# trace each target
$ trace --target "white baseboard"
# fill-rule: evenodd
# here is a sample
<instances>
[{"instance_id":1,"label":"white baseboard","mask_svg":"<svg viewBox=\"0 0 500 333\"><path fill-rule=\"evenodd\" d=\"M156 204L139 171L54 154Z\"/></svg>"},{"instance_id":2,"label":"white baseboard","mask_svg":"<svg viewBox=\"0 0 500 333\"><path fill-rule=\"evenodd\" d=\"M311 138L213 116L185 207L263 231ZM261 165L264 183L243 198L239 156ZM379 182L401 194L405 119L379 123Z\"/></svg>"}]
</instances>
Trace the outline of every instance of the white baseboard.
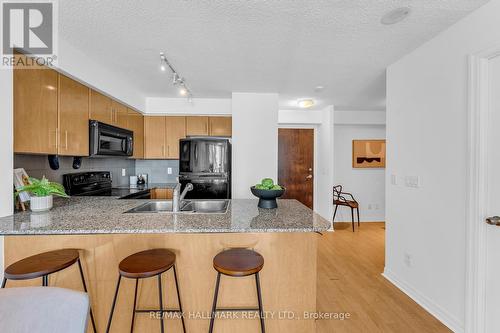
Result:
<instances>
[{"instance_id":1,"label":"white baseboard","mask_svg":"<svg viewBox=\"0 0 500 333\"><path fill-rule=\"evenodd\" d=\"M382 276L411 298L428 312L445 325L451 330L456 333L464 333L464 325L459 319L452 315L440 306L426 296L421 293L407 283L398 278L389 270L386 267Z\"/></svg>"}]
</instances>

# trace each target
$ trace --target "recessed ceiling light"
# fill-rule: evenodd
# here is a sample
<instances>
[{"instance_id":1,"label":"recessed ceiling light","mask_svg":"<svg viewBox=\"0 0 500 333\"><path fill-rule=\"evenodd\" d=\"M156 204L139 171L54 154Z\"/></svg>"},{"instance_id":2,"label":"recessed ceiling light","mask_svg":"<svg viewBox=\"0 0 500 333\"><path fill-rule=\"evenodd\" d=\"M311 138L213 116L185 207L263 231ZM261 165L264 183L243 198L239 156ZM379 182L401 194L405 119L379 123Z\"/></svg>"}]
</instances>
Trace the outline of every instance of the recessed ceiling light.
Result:
<instances>
[{"instance_id":1,"label":"recessed ceiling light","mask_svg":"<svg viewBox=\"0 0 500 333\"><path fill-rule=\"evenodd\" d=\"M321 92L324 88L324 86L320 85L319 85L315 87L314 90L316 92Z\"/></svg>"},{"instance_id":2,"label":"recessed ceiling light","mask_svg":"<svg viewBox=\"0 0 500 333\"><path fill-rule=\"evenodd\" d=\"M408 7L401 7L392 10L383 15L381 19L381 23L385 25L391 25L399 22L406 18L411 12L411 9Z\"/></svg>"},{"instance_id":3,"label":"recessed ceiling light","mask_svg":"<svg viewBox=\"0 0 500 333\"><path fill-rule=\"evenodd\" d=\"M312 107L315 104L313 99L300 99L297 101L297 105L301 108L308 108Z\"/></svg>"}]
</instances>

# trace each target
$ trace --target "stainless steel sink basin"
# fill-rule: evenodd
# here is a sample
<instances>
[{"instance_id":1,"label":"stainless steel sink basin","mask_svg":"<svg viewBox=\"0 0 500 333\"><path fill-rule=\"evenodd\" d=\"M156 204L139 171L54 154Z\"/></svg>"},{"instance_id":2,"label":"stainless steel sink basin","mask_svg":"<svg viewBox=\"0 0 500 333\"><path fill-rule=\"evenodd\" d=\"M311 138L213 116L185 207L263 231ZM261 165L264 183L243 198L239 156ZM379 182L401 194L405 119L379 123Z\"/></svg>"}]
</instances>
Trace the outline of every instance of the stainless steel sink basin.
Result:
<instances>
[{"instance_id":1,"label":"stainless steel sink basin","mask_svg":"<svg viewBox=\"0 0 500 333\"><path fill-rule=\"evenodd\" d=\"M206 214L215 213L224 214L227 210L229 204L229 200L184 200L181 205L180 210L177 214L189 213L194 214ZM126 213L173 213L172 205L172 201L151 201L140 205L125 212Z\"/></svg>"},{"instance_id":2,"label":"stainless steel sink basin","mask_svg":"<svg viewBox=\"0 0 500 333\"><path fill-rule=\"evenodd\" d=\"M228 208L229 200L193 200L189 201L185 201L183 206L181 207L181 211L190 211L196 213L225 213Z\"/></svg>"}]
</instances>

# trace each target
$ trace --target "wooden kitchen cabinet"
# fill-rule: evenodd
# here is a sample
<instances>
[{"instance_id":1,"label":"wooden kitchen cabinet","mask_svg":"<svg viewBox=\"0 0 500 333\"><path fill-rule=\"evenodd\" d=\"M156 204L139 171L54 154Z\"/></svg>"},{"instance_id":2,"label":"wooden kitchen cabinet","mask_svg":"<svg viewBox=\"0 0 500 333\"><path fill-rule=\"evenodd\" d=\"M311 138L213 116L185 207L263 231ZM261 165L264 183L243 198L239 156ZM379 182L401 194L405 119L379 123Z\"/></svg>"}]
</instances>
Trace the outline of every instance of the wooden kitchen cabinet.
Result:
<instances>
[{"instance_id":1,"label":"wooden kitchen cabinet","mask_svg":"<svg viewBox=\"0 0 500 333\"><path fill-rule=\"evenodd\" d=\"M160 159L165 158L166 150L165 144L166 138L165 127L166 129L165 121L165 117L161 116L144 116L144 157L148 159Z\"/></svg>"},{"instance_id":2,"label":"wooden kitchen cabinet","mask_svg":"<svg viewBox=\"0 0 500 333\"><path fill-rule=\"evenodd\" d=\"M133 154L132 158L137 159L144 159L144 116L140 113L130 109L128 109L127 126L125 127L134 132L134 141Z\"/></svg>"},{"instance_id":3,"label":"wooden kitchen cabinet","mask_svg":"<svg viewBox=\"0 0 500 333\"><path fill-rule=\"evenodd\" d=\"M112 124L113 121L111 107L112 109L112 99L94 90L91 90L90 95L90 108L89 119L96 120L108 124Z\"/></svg>"},{"instance_id":4,"label":"wooden kitchen cabinet","mask_svg":"<svg viewBox=\"0 0 500 333\"><path fill-rule=\"evenodd\" d=\"M171 159L179 159L179 140L186 137L186 117L178 116L167 116L165 121L166 129L166 158Z\"/></svg>"},{"instance_id":5,"label":"wooden kitchen cabinet","mask_svg":"<svg viewBox=\"0 0 500 333\"><path fill-rule=\"evenodd\" d=\"M114 100L113 99L111 108L112 112L113 125L122 128L128 128L128 111L127 107L120 103Z\"/></svg>"},{"instance_id":6,"label":"wooden kitchen cabinet","mask_svg":"<svg viewBox=\"0 0 500 333\"><path fill-rule=\"evenodd\" d=\"M151 190L151 199L172 199L173 197L173 189L159 188L155 188Z\"/></svg>"},{"instance_id":7,"label":"wooden kitchen cabinet","mask_svg":"<svg viewBox=\"0 0 500 333\"><path fill-rule=\"evenodd\" d=\"M209 135L212 136L228 136L228 137L232 136L232 118L230 117L209 117Z\"/></svg>"},{"instance_id":8,"label":"wooden kitchen cabinet","mask_svg":"<svg viewBox=\"0 0 500 333\"><path fill-rule=\"evenodd\" d=\"M209 134L209 117L201 116L190 116L186 117L186 135L189 136L208 136Z\"/></svg>"},{"instance_id":9,"label":"wooden kitchen cabinet","mask_svg":"<svg viewBox=\"0 0 500 333\"><path fill-rule=\"evenodd\" d=\"M59 120L59 137L58 152L60 155L75 156L89 156L89 88L59 73L59 91L58 98Z\"/></svg>"},{"instance_id":10,"label":"wooden kitchen cabinet","mask_svg":"<svg viewBox=\"0 0 500 333\"><path fill-rule=\"evenodd\" d=\"M37 70L32 67L28 69L23 69L15 67L13 71L14 115L14 153L21 153L48 154L57 154L57 137L58 115L57 103L58 95L58 73L53 70L41 67ZM26 57L23 55L17 55L20 57Z\"/></svg>"}]
</instances>

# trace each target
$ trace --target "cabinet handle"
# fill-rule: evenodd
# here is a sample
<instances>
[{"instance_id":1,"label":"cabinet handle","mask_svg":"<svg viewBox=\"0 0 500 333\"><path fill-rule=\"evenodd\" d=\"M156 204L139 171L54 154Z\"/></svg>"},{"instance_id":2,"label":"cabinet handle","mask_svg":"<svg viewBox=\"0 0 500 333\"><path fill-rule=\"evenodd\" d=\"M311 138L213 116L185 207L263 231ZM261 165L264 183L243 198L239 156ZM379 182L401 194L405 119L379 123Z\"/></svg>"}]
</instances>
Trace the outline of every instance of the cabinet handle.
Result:
<instances>
[{"instance_id":1,"label":"cabinet handle","mask_svg":"<svg viewBox=\"0 0 500 333\"><path fill-rule=\"evenodd\" d=\"M52 130L50 129L48 130L49 136L49 144L50 146L54 146L56 149L58 146L58 130L57 128L53 130L54 132L54 142L55 143L51 144L50 143L52 136Z\"/></svg>"},{"instance_id":2,"label":"cabinet handle","mask_svg":"<svg viewBox=\"0 0 500 333\"><path fill-rule=\"evenodd\" d=\"M165 147L166 146L162 145L162 156L165 156Z\"/></svg>"},{"instance_id":3,"label":"cabinet handle","mask_svg":"<svg viewBox=\"0 0 500 333\"><path fill-rule=\"evenodd\" d=\"M167 156L170 156L170 147L171 146L167 145Z\"/></svg>"},{"instance_id":4,"label":"cabinet handle","mask_svg":"<svg viewBox=\"0 0 500 333\"><path fill-rule=\"evenodd\" d=\"M65 148L67 151L68 147L68 132L69 131L65 130Z\"/></svg>"}]
</instances>

